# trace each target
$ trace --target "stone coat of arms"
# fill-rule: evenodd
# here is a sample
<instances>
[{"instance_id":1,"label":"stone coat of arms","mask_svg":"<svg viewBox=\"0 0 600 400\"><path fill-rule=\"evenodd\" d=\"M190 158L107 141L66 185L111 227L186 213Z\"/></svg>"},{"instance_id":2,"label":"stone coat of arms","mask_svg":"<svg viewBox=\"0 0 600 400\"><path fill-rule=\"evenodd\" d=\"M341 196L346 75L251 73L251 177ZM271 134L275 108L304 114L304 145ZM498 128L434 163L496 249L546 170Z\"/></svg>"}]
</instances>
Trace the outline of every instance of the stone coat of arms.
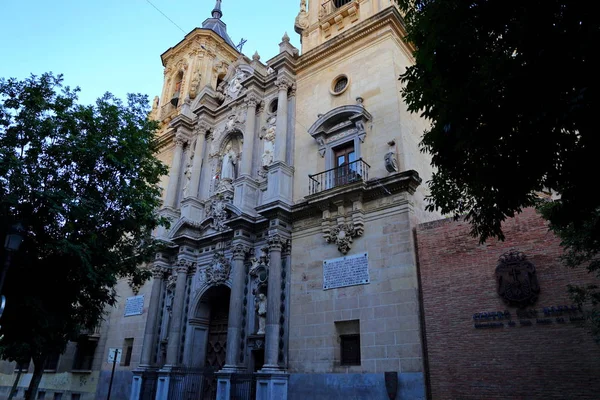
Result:
<instances>
[{"instance_id":1,"label":"stone coat of arms","mask_svg":"<svg viewBox=\"0 0 600 400\"><path fill-rule=\"evenodd\" d=\"M206 282L213 285L219 285L224 284L229 277L231 269L231 265L229 260L225 257L223 252L216 252L211 263L205 270Z\"/></svg>"},{"instance_id":2,"label":"stone coat of arms","mask_svg":"<svg viewBox=\"0 0 600 400\"><path fill-rule=\"evenodd\" d=\"M495 272L497 283L497 289L498 293L505 303L512 306L523 307L534 304L537 300L540 290L535 267L526 257L523 253L512 250L500 256Z\"/></svg>"}]
</instances>

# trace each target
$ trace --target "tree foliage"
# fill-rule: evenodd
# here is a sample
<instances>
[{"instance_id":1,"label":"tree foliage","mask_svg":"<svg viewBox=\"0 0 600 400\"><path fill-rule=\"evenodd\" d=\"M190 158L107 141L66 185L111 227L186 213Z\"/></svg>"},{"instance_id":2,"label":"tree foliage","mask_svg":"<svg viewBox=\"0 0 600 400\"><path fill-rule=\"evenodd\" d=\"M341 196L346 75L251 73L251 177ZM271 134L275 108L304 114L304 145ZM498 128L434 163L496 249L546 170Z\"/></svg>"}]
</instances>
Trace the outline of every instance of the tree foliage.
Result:
<instances>
[{"instance_id":1,"label":"tree foliage","mask_svg":"<svg viewBox=\"0 0 600 400\"><path fill-rule=\"evenodd\" d=\"M465 1L450 0L397 0L405 16L408 38L415 46L415 62L400 78L405 85L403 95L411 111L420 113L432 124L421 140L422 150L431 154L435 172L430 183L431 192L429 210L438 209L444 214L463 215L471 223L473 235L484 241L491 236L503 239L501 223L525 207L537 205L553 230L562 240L567 266L588 265L591 271L600 271L597 256L600 246L600 199L593 195L597 153L600 149L596 115L599 104L599 82L600 58L595 54L600 38L600 21L593 12L594 3L568 0L502 1L498 0ZM551 191L560 195L560 199L539 205L537 191Z\"/></svg>"},{"instance_id":2,"label":"tree foliage","mask_svg":"<svg viewBox=\"0 0 600 400\"><path fill-rule=\"evenodd\" d=\"M151 236L152 230L166 222L156 214L160 201L159 179L167 172L166 168L155 156L157 150L154 140L156 122L147 120L148 102L145 96L129 95L126 104L107 93L93 105L78 105L77 90L62 86L62 76L44 75L20 81L0 79L0 239L4 236L11 225L18 221L25 225L26 237L19 251L13 255L2 293L7 297L7 307L2 319L0 356L9 360L33 358L36 373L50 353L63 351L68 340L75 338L85 329L93 329L98 323L106 306L115 303L114 286L119 278L128 277L136 284L143 282L149 274L138 266L152 257L159 245Z\"/></svg>"}]
</instances>

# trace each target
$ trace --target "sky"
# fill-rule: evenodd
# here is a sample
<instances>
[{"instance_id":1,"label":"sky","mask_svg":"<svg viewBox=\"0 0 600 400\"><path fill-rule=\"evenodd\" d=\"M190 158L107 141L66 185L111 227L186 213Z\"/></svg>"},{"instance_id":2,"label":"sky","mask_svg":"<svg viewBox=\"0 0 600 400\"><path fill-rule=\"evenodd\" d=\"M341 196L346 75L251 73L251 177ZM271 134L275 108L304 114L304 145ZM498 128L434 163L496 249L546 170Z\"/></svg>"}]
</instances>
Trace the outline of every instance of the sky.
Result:
<instances>
[{"instance_id":1,"label":"sky","mask_svg":"<svg viewBox=\"0 0 600 400\"><path fill-rule=\"evenodd\" d=\"M147 94L150 100L162 91L163 71L160 55L174 45L211 15L216 0L0 0L0 78L25 78L32 74L38 75L45 72L63 73L66 85L81 87L79 98L82 104L91 103L108 91L124 99L127 93ZM276 55L283 35L287 31L293 45L300 49L299 36L293 30L294 21L299 9L300 0L222 0L223 22L227 23L227 32L236 45L242 37L247 40L243 48L244 54L251 57L257 50L263 63Z\"/></svg>"}]
</instances>

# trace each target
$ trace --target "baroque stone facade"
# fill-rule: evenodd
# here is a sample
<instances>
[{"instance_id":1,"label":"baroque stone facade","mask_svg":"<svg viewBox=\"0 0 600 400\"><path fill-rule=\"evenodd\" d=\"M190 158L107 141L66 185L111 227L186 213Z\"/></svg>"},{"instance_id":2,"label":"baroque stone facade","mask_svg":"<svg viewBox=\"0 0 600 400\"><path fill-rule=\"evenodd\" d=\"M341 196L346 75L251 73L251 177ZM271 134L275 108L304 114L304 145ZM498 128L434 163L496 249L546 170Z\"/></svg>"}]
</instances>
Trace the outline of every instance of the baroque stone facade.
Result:
<instances>
[{"instance_id":1,"label":"baroque stone facade","mask_svg":"<svg viewBox=\"0 0 600 400\"><path fill-rule=\"evenodd\" d=\"M424 212L422 180L431 178L429 160L418 150L419 135L425 126L422 120L408 113L400 97L398 74L412 62L411 47L403 41L402 20L392 1L356 1L328 2L326 8L301 1L295 29L301 35L302 53L291 45L286 33L281 39L278 55L263 64L257 54L250 58L236 51L221 24L221 2L217 2L211 18L162 55L166 75L162 96L156 100L152 116L163 123L158 137L162 147L161 158L171 167L164 183L164 207L160 212L172 221L171 228L156 234L171 245L170 250L158 255L155 264L167 273L153 280L139 367L134 372L131 398L167 399L173 390L184 390L176 377L189 367L217 372L213 380L203 377L199 396L225 398L234 397L236 373L255 373L257 399L307 398L306 390L335 399L352 393L353 385L332 394L324 380L350 381L363 386L365 399L385 394L384 371L395 375L401 395L420 399L425 393L416 264L412 232L417 223L436 218Z\"/></svg>"},{"instance_id":2,"label":"baroque stone facade","mask_svg":"<svg viewBox=\"0 0 600 400\"><path fill-rule=\"evenodd\" d=\"M122 282L118 288L121 300L103 327L107 331L97 355L103 358L108 349L131 347L130 365L118 366L114 385L121 399L167 399L180 392L191 393L198 398L237 398L239 374L253 373L257 399L345 398L359 386L364 399L385 397L384 371L396 377L398 396L416 399L425 396L416 266L412 230L418 223L435 217L424 212L424 181L432 175L428 158L419 152L418 143L425 122L408 113L401 99L398 74L413 62L409 45L403 41L402 18L392 1L357 0L308 4L301 0L294 30L301 35L302 53L284 33L276 56L264 63L239 52L227 34L219 0L208 19L161 55L164 71L162 95L155 97L150 117L162 123L157 136L160 148L159 158L170 167L163 181L163 207L158 211L172 222L169 228L158 229L155 235L169 244L152 262L153 279L138 290L143 308L139 314L127 315L126 306L136 295ZM98 398L104 398L112 364L101 362Z\"/></svg>"}]
</instances>

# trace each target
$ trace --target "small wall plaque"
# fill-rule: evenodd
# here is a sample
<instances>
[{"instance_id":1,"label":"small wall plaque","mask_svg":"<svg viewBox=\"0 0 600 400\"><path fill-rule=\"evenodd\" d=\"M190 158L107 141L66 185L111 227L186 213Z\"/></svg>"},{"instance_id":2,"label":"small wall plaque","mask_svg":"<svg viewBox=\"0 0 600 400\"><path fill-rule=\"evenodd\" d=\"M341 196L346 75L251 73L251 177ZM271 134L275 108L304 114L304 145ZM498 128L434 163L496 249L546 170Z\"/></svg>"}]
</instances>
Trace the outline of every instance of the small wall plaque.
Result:
<instances>
[{"instance_id":1,"label":"small wall plaque","mask_svg":"<svg viewBox=\"0 0 600 400\"><path fill-rule=\"evenodd\" d=\"M126 301L125 308L124 316L127 317L127 316L140 315L143 313L144 301L144 295L137 295L139 296L128 297Z\"/></svg>"}]
</instances>

